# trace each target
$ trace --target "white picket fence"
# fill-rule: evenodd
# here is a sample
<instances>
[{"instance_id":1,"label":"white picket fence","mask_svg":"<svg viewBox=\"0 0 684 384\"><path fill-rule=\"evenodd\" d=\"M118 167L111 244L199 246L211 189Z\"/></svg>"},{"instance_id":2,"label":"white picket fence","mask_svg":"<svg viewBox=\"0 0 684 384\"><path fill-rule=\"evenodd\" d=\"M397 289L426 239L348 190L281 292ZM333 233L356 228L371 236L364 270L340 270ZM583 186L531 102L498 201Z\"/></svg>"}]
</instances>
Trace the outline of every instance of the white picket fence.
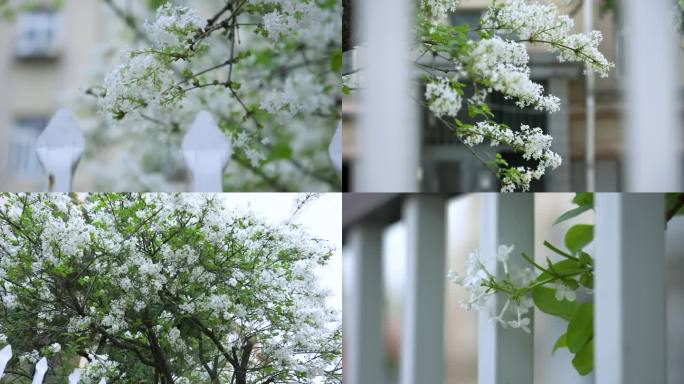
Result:
<instances>
[{"instance_id":1,"label":"white picket fence","mask_svg":"<svg viewBox=\"0 0 684 384\"><path fill-rule=\"evenodd\" d=\"M443 384L445 377L444 312L447 196L433 195L357 194L345 197L345 244L350 250L350 280L346 281L348 299L345 309L345 382L351 384L388 383L383 326L382 232L389 224L402 219L407 233L407 258L404 291L404 309L401 335L400 384ZM595 382L603 384L666 383L665 250L664 197L660 194L606 194L596 194L594 323L595 345ZM505 329L490 321L484 312L479 318L478 337L478 384L534 383L534 336L516 329ZM516 251L534 254L534 194L481 194L480 250L485 262L495 265L496 247L500 244L514 244Z\"/></svg>"},{"instance_id":2,"label":"white picket fence","mask_svg":"<svg viewBox=\"0 0 684 384\"><path fill-rule=\"evenodd\" d=\"M191 127L186 134L182 142L182 153L192 176L191 192L222 192L223 171L227 165L232 155L232 144L230 139L220 131L212 115L207 110L198 113ZM73 175L85 149L85 139L72 113L67 109L60 109L55 114L44 131L37 140L36 149L38 158L49 178L47 185L47 190L57 192L71 192ZM330 143L328 150L329 156L337 172L341 175L342 167L341 149L342 145L341 121Z\"/></svg>"},{"instance_id":3,"label":"white picket fence","mask_svg":"<svg viewBox=\"0 0 684 384\"><path fill-rule=\"evenodd\" d=\"M43 383L48 367L47 359L43 357L36 363L32 384L39 384ZM5 369L7 364L12 357L12 350L11 345L6 345L0 352L0 379L4 376ZM68 377L68 384L78 384L82 372L77 367ZM99 384L107 384L103 377L99 382Z\"/></svg>"}]
</instances>

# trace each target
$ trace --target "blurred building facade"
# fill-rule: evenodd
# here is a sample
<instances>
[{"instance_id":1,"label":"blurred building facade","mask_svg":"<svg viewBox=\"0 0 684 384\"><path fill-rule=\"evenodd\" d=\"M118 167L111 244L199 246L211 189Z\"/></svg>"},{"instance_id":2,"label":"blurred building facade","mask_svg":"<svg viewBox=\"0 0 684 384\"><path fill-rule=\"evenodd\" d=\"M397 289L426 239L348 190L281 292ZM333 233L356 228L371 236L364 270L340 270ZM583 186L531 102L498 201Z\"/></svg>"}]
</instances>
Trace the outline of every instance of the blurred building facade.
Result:
<instances>
[{"instance_id":1,"label":"blurred building facade","mask_svg":"<svg viewBox=\"0 0 684 384\"><path fill-rule=\"evenodd\" d=\"M563 166L554 171L549 171L542 180L532 185L532 191L570 191L585 190L585 117L585 79L581 66L571 63L558 63L553 55L533 45L530 49L530 63L532 78L543 85L548 92L561 98L561 111L552 114L536 111L532 108L521 110L497 95L493 95L488 100L497 120L514 127L524 124L540 127L554 138L554 148L564 159ZM623 166L623 137L621 125L623 62L623 39L620 25L614 11L601 11L601 2L593 1L593 29L601 31L604 37L599 50L616 65L607 78L596 77L595 91L596 105L596 191L621 191L624 181L621 175ZM421 169L419 173L421 189L427 192L488 191L498 189L495 177L446 129L426 109L420 109L420 120L422 124L423 140L421 151ZM345 190L355 190L351 184L357 150L355 143L356 118L362 107L358 102L357 96L353 93L343 99L344 137L343 155L345 168ZM448 21L457 25L464 24L477 25L480 16L491 2L487 0L463 0L457 13ZM575 23L574 32L582 32L582 0L576 0L569 2L556 1L561 11L571 15ZM347 46L357 45L360 41L353 31L346 37L352 41ZM513 164L523 160L504 152L503 156ZM486 144L476 149L485 153L492 152ZM680 66L680 73L684 73L684 66Z\"/></svg>"},{"instance_id":2,"label":"blurred building facade","mask_svg":"<svg viewBox=\"0 0 684 384\"><path fill-rule=\"evenodd\" d=\"M108 20L100 2L88 0L68 0L58 10L46 7L18 14L14 19L0 19L0 185L4 191L36 191L44 188L45 179L42 168L35 154L35 142L56 110L64 105L65 94L60 90L72 90L83 88L88 81L84 68L95 60L96 44L102 40Z\"/></svg>"}]
</instances>

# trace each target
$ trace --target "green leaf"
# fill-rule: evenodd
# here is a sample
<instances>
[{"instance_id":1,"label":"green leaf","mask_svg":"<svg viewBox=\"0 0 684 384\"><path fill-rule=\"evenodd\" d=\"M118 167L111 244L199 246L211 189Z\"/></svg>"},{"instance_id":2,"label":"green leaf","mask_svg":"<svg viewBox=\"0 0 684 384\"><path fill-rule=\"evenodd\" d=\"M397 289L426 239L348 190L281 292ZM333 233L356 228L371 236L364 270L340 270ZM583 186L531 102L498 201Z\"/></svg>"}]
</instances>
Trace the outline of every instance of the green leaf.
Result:
<instances>
[{"instance_id":1,"label":"green leaf","mask_svg":"<svg viewBox=\"0 0 684 384\"><path fill-rule=\"evenodd\" d=\"M566 334L564 333L559 337L554 345L552 352L553 355L556 351L557 350L561 348L567 348Z\"/></svg>"},{"instance_id":2,"label":"green leaf","mask_svg":"<svg viewBox=\"0 0 684 384\"><path fill-rule=\"evenodd\" d=\"M566 233L564 241L567 249L573 254L575 254L585 246L590 243L593 239L593 234L594 226L585 224L577 224L569 229Z\"/></svg>"},{"instance_id":3,"label":"green leaf","mask_svg":"<svg viewBox=\"0 0 684 384\"><path fill-rule=\"evenodd\" d=\"M593 274L589 270L581 275L579 281L581 285L590 289L593 289L594 285L593 284Z\"/></svg>"},{"instance_id":4,"label":"green leaf","mask_svg":"<svg viewBox=\"0 0 684 384\"><path fill-rule=\"evenodd\" d=\"M582 303L584 304L579 305L569 322L566 334L568 348L571 352L576 353L580 352L583 348L593 337L593 303L589 302Z\"/></svg>"},{"instance_id":5,"label":"green leaf","mask_svg":"<svg viewBox=\"0 0 684 384\"><path fill-rule=\"evenodd\" d=\"M284 142L282 142L275 144L271 153L271 159L288 159L292 157L293 151L289 144Z\"/></svg>"},{"instance_id":6,"label":"green leaf","mask_svg":"<svg viewBox=\"0 0 684 384\"><path fill-rule=\"evenodd\" d=\"M565 212L556 219L553 224L554 225L570 219L575 217L587 211L592 209L593 207L589 205L584 205L577 207Z\"/></svg>"},{"instance_id":7,"label":"green leaf","mask_svg":"<svg viewBox=\"0 0 684 384\"><path fill-rule=\"evenodd\" d=\"M148 0L147 3L149 9L151 10L155 10L161 6L162 5L166 3L166 0Z\"/></svg>"},{"instance_id":8,"label":"green leaf","mask_svg":"<svg viewBox=\"0 0 684 384\"><path fill-rule=\"evenodd\" d=\"M580 251L579 254L579 259L581 263L589 265L593 265L594 261L591 255L583 251Z\"/></svg>"},{"instance_id":9,"label":"green leaf","mask_svg":"<svg viewBox=\"0 0 684 384\"><path fill-rule=\"evenodd\" d=\"M569 321L576 310L577 304L575 301L561 300L557 300L555 296L556 290L551 288L547 288L542 286L533 287L532 297L535 304L542 312L559 317Z\"/></svg>"},{"instance_id":10,"label":"green leaf","mask_svg":"<svg viewBox=\"0 0 684 384\"><path fill-rule=\"evenodd\" d=\"M575 259L567 259L552 263L547 259L548 269L551 273L544 272L538 276L537 281L542 281L547 279L555 274L564 276L568 276L580 273L586 269Z\"/></svg>"},{"instance_id":11,"label":"green leaf","mask_svg":"<svg viewBox=\"0 0 684 384\"><path fill-rule=\"evenodd\" d=\"M589 205L593 208L594 202L594 197L593 193L585 192L581 193L576 193L575 197L574 197L572 202L575 204L580 206Z\"/></svg>"},{"instance_id":12,"label":"green leaf","mask_svg":"<svg viewBox=\"0 0 684 384\"><path fill-rule=\"evenodd\" d=\"M588 374L593 370L594 362L593 340L590 340L575 356L572 361L572 363L575 368L580 375L584 376Z\"/></svg>"},{"instance_id":13,"label":"green leaf","mask_svg":"<svg viewBox=\"0 0 684 384\"><path fill-rule=\"evenodd\" d=\"M330 62L331 68L334 73L338 73L341 72L343 61L343 55L342 50L341 48L337 50L331 55Z\"/></svg>"}]
</instances>

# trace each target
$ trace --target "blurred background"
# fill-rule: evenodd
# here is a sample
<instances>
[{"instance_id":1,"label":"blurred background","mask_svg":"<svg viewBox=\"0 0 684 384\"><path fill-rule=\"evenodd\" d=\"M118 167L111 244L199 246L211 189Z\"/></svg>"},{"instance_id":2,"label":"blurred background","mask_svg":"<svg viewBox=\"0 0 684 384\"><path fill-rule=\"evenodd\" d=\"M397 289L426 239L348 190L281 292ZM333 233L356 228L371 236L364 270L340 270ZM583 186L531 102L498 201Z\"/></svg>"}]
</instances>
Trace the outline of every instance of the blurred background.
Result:
<instances>
[{"instance_id":1,"label":"blurred background","mask_svg":"<svg viewBox=\"0 0 684 384\"><path fill-rule=\"evenodd\" d=\"M544 86L545 90L561 98L561 111L551 114L530 108L520 109L499 94L493 93L488 101L497 121L515 127L524 124L540 128L553 137L553 149L563 157L563 165L555 170L549 170L542 180L533 182L532 191L620 191L625 189L625 130L621 116L625 109L624 92L625 70L625 32L628 27L622 22L619 7L626 0L542 0L541 3L552 3L558 5L561 14L569 14L575 23L573 33L583 32L585 8L591 6L591 29L600 31L604 37L599 49L608 60L616 64L607 78L595 77L594 91L595 107L589 118L595 125L595 147L593 160L585 156L588 121L587 116L587 81L580 63L558 63L554 55L534 46L530 48L530 65L532 79ZM498 191L497 179L426 109L419 106L417 117L420 127L418 191L430 192ZM359 114L364 108L359 102L359 92L352 92L343 99L345 191L357 191L353 176L359 155ZM349 57L350 69L354 68L352 53L365 41L359 36L357 20L353 17L360 7L358 0L345 0L345 32L343 36L343 46ZM479 18L492 2L488 0L462 0L457 11L444 22L456 25L468 24L472 27L479 25ZM679 9L672 0L672 20L661 20L674 28L681 18ZM587 185L587 161L595 164L594 189ZM522 158L505 149L500 153L512 164L521 164ZM679 64L679 90L684 84L684 65ZM476 150L488 154L488 145L480 145ZM642 106L657 114L657 105ZM461 121L468 120L467 114L462 111ZM654 127L645 126L640 128L647 131ZM681 154L684 147L682 142L678 147ZM653 35L650 39L657 40L659 36ZM679 155L680 162L684 161L684 156ZM394 190L376 190L381 192Z\"/></svg>"},{"instance_id":2,"label":"blurred background","mask_svg":"<svg viewBox=\"0 0 684 384\"><path fill-rule=\"evenodd\" d=\"M386 368L392 383L397 382L402 341L401 335L407 250L407 239L403 221L397 221L384 228L382 253L385 294L384 315L384 344L387 355ZM460 286L446 280L444 288L445 294L444 342L445 364L445 384L477 384L478 312L463 310L458 301L467 297L466 291ZM684 383L684 368L681 363L684 359L684 216L677 216L670 221L666 233L667 354L668 384ZM536 384L574 384L595 383L593 374L583 377L576 372L571 363L572 356L565 348L551 354L555 340L566 331L567 322L535 309L534 318L534 363ZM444 277L450 269L465 273L464 264L468 254L479 247L480 235L480 194L453 196L448 202L446 235L447 241L447 255L444 266ZM593 211L588 211L573 219L553 226L553 222L561 214L575 206L571 202L574 194L552 193L536 193L535 198L535 259L542 264L547 256L554 260L558 259L542 245L545 239L554 244L563 244L563 237L568 228L577 223L594 224ZM343 246L345 299L349 299L349 288L353 282L351 259L351 246ZM343 216L353 210L345 205ZM593 244L586 248L588 253L593 254Z\"/></svg>"}]
</instances>

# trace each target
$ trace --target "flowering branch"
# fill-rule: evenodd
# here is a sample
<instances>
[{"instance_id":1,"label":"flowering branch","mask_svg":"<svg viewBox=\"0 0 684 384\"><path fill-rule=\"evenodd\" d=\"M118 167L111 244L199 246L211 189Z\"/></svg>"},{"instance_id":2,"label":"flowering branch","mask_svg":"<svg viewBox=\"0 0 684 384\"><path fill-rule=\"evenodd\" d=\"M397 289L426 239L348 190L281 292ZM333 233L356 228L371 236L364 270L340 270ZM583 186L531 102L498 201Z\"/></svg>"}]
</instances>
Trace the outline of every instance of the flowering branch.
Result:
<instances>
[{"instance_id":1,"label":"flowering branch","mask_svg":"<svg viewBox=\"0 0 684 384\"><path fill-rule=\"evenodd\" d=\"M530 107L551 113L560 110L560 100L552 95L546 95L542 86L530 79L529 57L525 43L546 45L551 52L558 54L558 61L576 61L584 64L586 71L595 71L605 77L613 64L606 60L597 48L602 38L600 32L595 31L588 35L570 33L574 23L568 16L560 15L555 5L519 0L495 0L482 17L478 29L466 25L452 26L435 23L434 18L443 18L458 8L459 0L422 0L418 32L421 54L416 64L428 73L423 78L428 109L440 120L449 119L447 125L465 146L474 148L486 139L493 146L506 146L521 154L523 159L537 161L536 167L512 167L499 156L485 166L496 168L495 174L501 183L501 192L528 191L531 181L542 178L548 168L555 169L563 163L561 157L551 150L552 137L542 133L541 129L527 126L510 127L497 123L487 104L487 98L493 92L498 92L521 108ZM469 120L480 117L483 121L463 122L458 117L466 106ZM420 61L427 52L433 56L431 66ZM468 97L465 93L466 86L473 87L476 91ZM474 40L469 36L474 32L478 33L479 40ZM435 67L435 58L445 62Z\"/></svg>"}]
</instances>

